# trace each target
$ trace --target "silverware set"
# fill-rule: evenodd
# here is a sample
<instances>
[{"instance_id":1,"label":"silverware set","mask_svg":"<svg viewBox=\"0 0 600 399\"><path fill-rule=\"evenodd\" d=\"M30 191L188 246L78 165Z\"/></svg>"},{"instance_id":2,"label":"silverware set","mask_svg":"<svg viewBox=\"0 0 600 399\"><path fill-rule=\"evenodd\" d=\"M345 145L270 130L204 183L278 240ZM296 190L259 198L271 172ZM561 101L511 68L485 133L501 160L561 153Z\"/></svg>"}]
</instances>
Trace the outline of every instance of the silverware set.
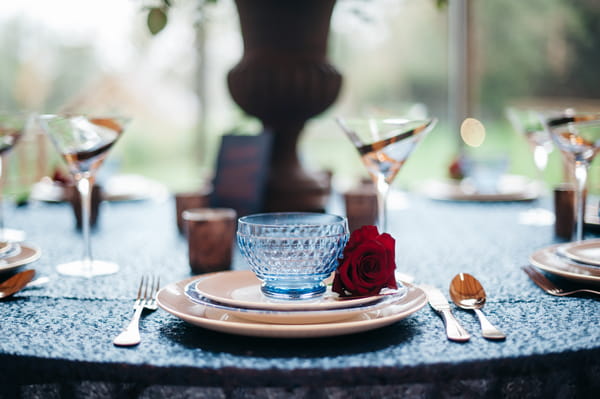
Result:
<instances>
[{"instance_id":1,"label":"silverware set","mask_svg":"<svg viewBox=\"0 0 600 399\"><path fill-rule=\"evenodd\" d=\"M483 337L492 340L504 340L507 336L492 324L487 318L481 310L486 300L486 293L479 281L469 274L465 273L460 273L453 278L450 285L449 292L452 299L457 307L467 310L473 310L479 319ZM447 339L458 342L465 342L470 339L470 335L453 315L448 301L441 291L434 287L427 285L421 285L427 296L430 306L443 317L446 330Z\"/></svg>"},{"instance_id":2,"label":"silverware set","mask_svg":"<svg viewBox=\"0 0 600 399\"><path fill-rule=\"evenodd\" d=\"M156 276L142 276L138 289L137 296L133 307L134 311L134 314L131 320L125 329L113 341L114 346L133 346L139 344L141 340L139 329L139 322L143 309L153 311L157 309L156 296L159 290L160 284L160 278Z\"/></svg>"}]
</instances>

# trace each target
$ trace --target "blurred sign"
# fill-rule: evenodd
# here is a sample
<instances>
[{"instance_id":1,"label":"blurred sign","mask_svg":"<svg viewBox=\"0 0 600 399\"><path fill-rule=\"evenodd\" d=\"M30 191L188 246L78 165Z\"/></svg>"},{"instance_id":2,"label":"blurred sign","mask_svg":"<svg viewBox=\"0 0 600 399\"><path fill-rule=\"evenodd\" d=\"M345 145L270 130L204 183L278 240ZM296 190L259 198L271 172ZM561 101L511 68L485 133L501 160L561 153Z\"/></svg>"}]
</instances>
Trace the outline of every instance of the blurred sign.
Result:
<instances>
[{"instance_id":1,"label":"blurred sign","mask_svg":"<svg viewBox=\"0 0 600 399\"><path fill-rule=\"evenodd\" d=\"M213 184L214 188L211 200L211 207L226 207L235 209L240 216L263 211L264 195L268 172L271 150L272 135L266 131L256 136L231 134L223 136L218 156L216 173Z\"/></svg>"}]
</instances>

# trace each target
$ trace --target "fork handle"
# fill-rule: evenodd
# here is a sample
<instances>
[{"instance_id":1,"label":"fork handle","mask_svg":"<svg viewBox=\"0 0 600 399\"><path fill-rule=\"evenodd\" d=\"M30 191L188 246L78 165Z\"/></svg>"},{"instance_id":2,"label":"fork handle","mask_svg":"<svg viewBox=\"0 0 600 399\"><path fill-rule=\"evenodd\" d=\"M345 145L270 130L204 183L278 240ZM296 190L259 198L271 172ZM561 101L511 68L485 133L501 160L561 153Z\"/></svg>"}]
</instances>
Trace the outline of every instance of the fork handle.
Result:
<instances>
[{"instance_id":1,"label":"fork handle","mask_svg":"<svg viewBox=\"0 0 600 399\"><path fill-rule=\"evenodd\" d=\"M479 319L482 331L482 336L487 339L502 340L506 338L506 336L503 332L498 329L491 323L480 309L473 309Z\"/></svg>"},{"instance_id":2,"label":"fork handle","mask_svg":"<svg viewBox=\"0 0 600 399\"><path fill-rule=\"evenodd\" d=\"M141 340L139 332L139 321L143 308L141 304L135 308L134 315L125 330L120 333L113 341L113 344L117 346L133 346L139 344Z\"/></svg>"}]
</instances>

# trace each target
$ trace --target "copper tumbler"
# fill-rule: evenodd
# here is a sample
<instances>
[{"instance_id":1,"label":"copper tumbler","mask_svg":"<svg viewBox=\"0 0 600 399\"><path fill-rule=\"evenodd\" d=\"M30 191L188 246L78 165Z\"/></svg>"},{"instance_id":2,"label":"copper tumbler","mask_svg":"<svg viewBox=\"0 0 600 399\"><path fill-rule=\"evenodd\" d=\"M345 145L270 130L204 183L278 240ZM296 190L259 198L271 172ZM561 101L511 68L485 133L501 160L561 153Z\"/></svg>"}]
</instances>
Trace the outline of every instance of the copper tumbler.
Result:
<instances>
[{"instance_id":1,"label":"copper tumbler","mask_svg":"<svg viewBox=\"0 0 600 399\"><path fill-rule=\"evenodd\" d=\"M349 229L351 232L365 225L375 225L376 223L378 213L377 210L377 195L373 186L371 185L361 185L358 187L350 190L344 193L344 198Z\"/></svg>"},{"instance_id":2,"label":"copper tumbler","mask_svg":"<svg viewBox=\"0 0 600 399\"><path fill-rule=\"evenodd\" d=\"M206 208L210 206L210 195L211 189L207 188L202 190L193 192L183 192L175 194L176 216L177 227L180 233L184 233L184 223L182 218L182 214L185 210L197 208Z\"/></svg>"},{"instance_id":3,"label":"copper tumbler","mask_svg":"<svg viewBox=\"0 0 600 399\"><path fill-rule=\"evenodd\" d=\"M189 263L193 274L199 274L226 270L230 269L232 257L232 249L235 238L237 214L235 210L228 208L198 208L185 210L182 215L185 225L188 243Z\"/></svg>"},{"instance_id":4,"label":"copper tumbler","mask_svg":"<svg viewBox=\"0 0 600 399\"><path fill-rule=\"evenodd\" d=\"M575 214L575 190L574 185L565 183L559 185L554 188L554 199L555 221L555 236L568 240L571 240L573 235L576 215Z\"/></svg>"}]
</instances>

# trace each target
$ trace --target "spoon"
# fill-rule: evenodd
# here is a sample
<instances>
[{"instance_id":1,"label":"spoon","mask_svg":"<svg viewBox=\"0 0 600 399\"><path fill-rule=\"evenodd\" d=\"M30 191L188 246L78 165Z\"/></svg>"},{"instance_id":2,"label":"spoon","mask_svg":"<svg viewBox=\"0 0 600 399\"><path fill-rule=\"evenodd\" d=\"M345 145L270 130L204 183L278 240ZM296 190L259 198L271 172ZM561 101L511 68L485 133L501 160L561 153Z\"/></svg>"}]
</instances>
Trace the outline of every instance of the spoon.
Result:
<instances>
[{"instance_id":1,"label":"spoon","mask_svg":"<svg viewBox=\"0 0 600 399\"><path fill-rule=\"evenodd\" d=\"M470 274L464 273L460 273L455 276L451 282L449 292L454 303L459 307L465 309L473 310L479 319L482 330L482 336L488 339L501 340L506 338L506 335L492 325L481 310L486 300L486 294L484 289L478 280Z\"/></svg>"},{"instance_id":2,"label":"spoon","mask_svg":"<svg viewBox=\"0 0 600 399\"><path fill-rule=\"evenodd\" d=\"M0 284L0 300L8 297L19 291L29 283L35 275L35 270L27 270L16 274Z\"/></svg>"}]
</instances>

